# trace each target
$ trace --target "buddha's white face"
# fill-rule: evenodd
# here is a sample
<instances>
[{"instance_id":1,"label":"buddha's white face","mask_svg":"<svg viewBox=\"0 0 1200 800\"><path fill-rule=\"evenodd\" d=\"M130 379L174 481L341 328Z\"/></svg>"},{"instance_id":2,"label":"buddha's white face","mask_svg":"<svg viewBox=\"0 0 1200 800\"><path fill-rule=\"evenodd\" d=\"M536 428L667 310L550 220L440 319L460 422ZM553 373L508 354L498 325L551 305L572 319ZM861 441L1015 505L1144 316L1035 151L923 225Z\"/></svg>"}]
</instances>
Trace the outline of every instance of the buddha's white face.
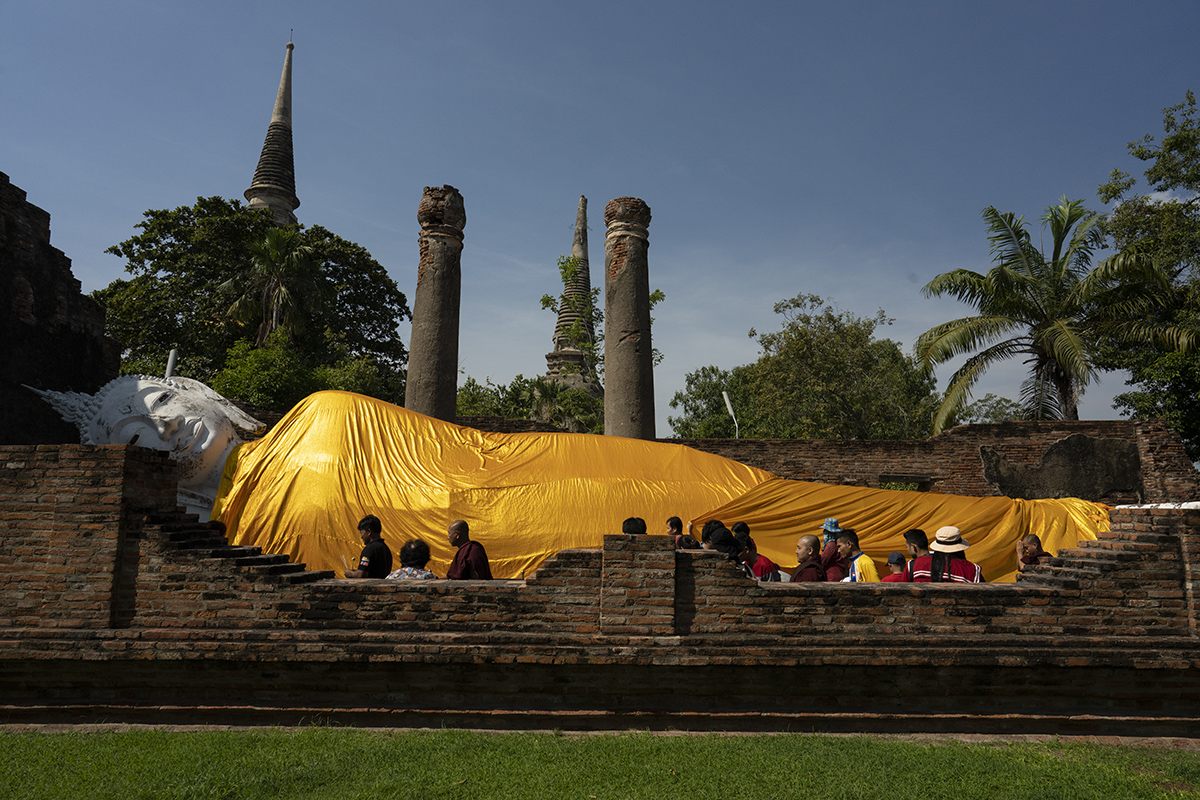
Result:
<instances>
[{"instance_id":1,"label":"buddha's white face","mask_svg":"<svg viewBox=\"0 0 1200 800\"><path fill-rule=\"evenodd\" d=\"M92 441L116 444L133 444L170 453L179 466L179 487L198 489L210 482L214 471L219 482L219 469L230 444L241 440L225 406L215 392L197 381L176 378L170 383L144 378L127 380L109 392L91 426Z\"/></svg>"}]
</instances>

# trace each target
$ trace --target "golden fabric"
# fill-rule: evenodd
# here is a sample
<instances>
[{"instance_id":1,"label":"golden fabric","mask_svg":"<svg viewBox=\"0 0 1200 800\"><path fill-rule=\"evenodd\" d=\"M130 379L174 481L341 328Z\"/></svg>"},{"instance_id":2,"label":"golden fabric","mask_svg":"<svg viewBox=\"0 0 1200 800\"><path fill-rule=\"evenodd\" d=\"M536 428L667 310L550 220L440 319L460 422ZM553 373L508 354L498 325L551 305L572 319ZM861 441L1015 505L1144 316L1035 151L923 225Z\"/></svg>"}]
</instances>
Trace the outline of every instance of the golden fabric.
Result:
<instances>
[{"instance_id":1,"label":"golden fabric","mask_svg":"<svg viewBox=\"0 0 1200 800\"><path fill-rule=\"evenodd\" d=\"M1076 499L1048 500L1022 500L1003 497L969 497L912 491L893 491L775 479L755 487L742 496L695 519L698 528L707 519L721 519L727 527L740 520L747 523L759 551L777 563L784 572L796 566L795 549L798 537L809 532L821 538L821 527L826 517L838 518L841 527L855 529L864 551L876 562L881 577L891 573L885 563L891 551L905 552L903 533L911 528L923 529L932 543L937 528L954 524L970 546L965 556L981 566L987 582L1015 581L1016 569L1015 543L1027 533L1038 534L1045 550L1055 553L1109 529L1107 506Z\"/></svg>"},{"instance_id":2,"label":"golden fabric","mask_svg":"<svg viewBox=\"0 0 1200 800\"><path fill-rule=\"evenodd\" d=\"M782 480L764 471L678 445L581 434L495 434L453 425L372 398L341 392L321 392L302 401L263 439L240 446L228 460L213 516L227 524L231 543L257 546L321 570L353 569L362 546L356 522L367 513L378 515L399 568L399 547L416 536L431 545L430 570L443 576L454 554L444 536L449 522L460 518L469 521L472 537L485 546L495 578L517 578L563 548L600 548L603 534L619 533L625 517L644 517L652 534L665 533L665 520L674 514L701 525L708 518L747 522L760 551L787 570L795 565L795 541L803 533L817 533L826 516L858 531L866 552L876 560L883 576L888 552L903 549L903 531L920 526L932 537L940 525L957 524L971 545L967 555L982 566L988 581L1013 579L1015 542L1027 532L1037 532L1052 553L1108 527L1105 507L1081 501L1027 501L853 488Z\"/></svg>"},{"instance_id":3,"label":"golden fabric","mask_svg":"<svg viewBox=\"0 0 1200 800\"><path fill-rule=\"evenodd\" d=\"M443 577L454 554L445 537L448 524L459 517L469 522L472 538L484 544L495 578L517 578L563 548L600 548L603 534L619 533L625 517L643 517L652 533L665 533L665 519L676 514L684 519L730 501L773 476L767 472L678 445L582 434L496 434L450 424L367 397L341 392L321 392L303 400L263 439L240 446L228 460L213 517L226 523L231 543L261 546L265 552L285 554L315 570L354 568L362 545L356 527L366 513L378 516L398 569L400 546L409 538L422 537L433 551L429 569Z\"/></svg>"}]
</instances>

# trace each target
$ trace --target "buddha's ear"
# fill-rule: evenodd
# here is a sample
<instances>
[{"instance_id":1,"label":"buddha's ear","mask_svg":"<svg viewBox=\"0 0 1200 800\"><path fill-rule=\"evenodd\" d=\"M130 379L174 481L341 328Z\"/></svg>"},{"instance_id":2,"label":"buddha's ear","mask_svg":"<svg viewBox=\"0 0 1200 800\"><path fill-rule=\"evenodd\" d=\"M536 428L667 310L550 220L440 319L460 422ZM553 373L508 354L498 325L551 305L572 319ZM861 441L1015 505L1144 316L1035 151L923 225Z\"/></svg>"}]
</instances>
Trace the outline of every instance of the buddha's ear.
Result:
<instances>
[{"instance_id":1,"label":"buddha's ear","mask_svg":"<svg viewBox=\"0 0 1200 800\"><path fill-rule=\"evenodd\" d=\"M63 419L76 425L80 433L80 441L84 444L95 444L89 432L90 423L95 419L99 412L103 389L95 395L83 393L41 390L22 384L23 386L36 394L49 404L61 415Z\"/></svg>"}]
</instances>

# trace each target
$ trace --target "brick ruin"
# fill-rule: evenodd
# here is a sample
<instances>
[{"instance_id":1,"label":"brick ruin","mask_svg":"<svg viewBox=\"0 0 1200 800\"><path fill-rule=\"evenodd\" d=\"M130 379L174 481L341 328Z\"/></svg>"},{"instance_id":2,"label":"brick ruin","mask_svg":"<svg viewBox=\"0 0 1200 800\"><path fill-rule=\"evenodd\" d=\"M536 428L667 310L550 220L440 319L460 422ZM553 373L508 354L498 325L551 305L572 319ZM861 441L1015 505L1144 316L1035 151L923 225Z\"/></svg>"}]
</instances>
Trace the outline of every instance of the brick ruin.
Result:
<instances>
[{"instance_id":1,"label":"brick ruin","mask_svg":"<svg viewBox=\"0 0 1200 800\"><path fill-rule=\"evenodd\" d=\"M174 464L156 452L123 446L46 445L0 447L0 720L7 722L98 722L456 726L484 728L1031 732L1195 737L1200 705L1196 580L1200 573L1200 510L1130 509L1113 512L1113 531L1038 568L1013 585L757 584L713 552L675 551L666 536L605 536L602 549L562 551L524 581L344 581L253 548L235 547L174 507Z\"/></svg>"},{"instance_id":2,"label":"brick ruin","mask_svg":"<svg viewBox=\"0 0 1200 800\"><path fill-rule=\"evenodd\" d=\"M0 409L0 444L51 443L79 442L78 430L21 384L39 388L93 393L118 374L119 345L104 335L104 312L98 303L80 293L81 283L72 275L70 259L50 244L50 213L28 202L24 191L11 183L8 176L0 172L0 312Z\"/></svg>"},{"instance_id":3,"label":"brick ruin","mask_svg":"<svg viewBox=\"0 0 1200 800\"><path fill-rule=\"evenodd\" d=\"M925 440L784 440L662 439L746 463L788 479L876 487L882 482L914 483L919 490L970 496L1006 496L1026 499L1076 497L1111 504L1179 502L1200 499L1200 474L1191 463L1178 436L1157 420L1109 420L1105 421L1013 422L957 427Z\"/></svg>"}]
</instances>

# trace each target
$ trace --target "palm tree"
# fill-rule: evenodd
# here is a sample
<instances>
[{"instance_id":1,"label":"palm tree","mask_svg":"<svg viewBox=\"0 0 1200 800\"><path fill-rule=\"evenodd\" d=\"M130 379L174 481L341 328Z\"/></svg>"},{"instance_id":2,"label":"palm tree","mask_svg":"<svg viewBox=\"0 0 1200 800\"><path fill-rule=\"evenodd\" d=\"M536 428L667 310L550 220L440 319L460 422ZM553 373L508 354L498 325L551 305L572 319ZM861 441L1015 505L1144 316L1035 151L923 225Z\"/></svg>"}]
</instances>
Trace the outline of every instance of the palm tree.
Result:
<instances>
[{"instance_id":1,"label":"palm tree","mask_svg":"<svg viewBox=\"0 0 1200 800\"><path fill-rule=\"evenodd\" d=\"M274 331L281 328L294 343L294 333L303 328L306 315L319 303L322 292L318 263L314 257L312 247L306 246L295 228L271 228L262 239L250 245L250 269L220 284L219 291L229 296L237 296L228 311L230 316L246 324L258 323L255 347L261 347Z\"/></svg>"},{"instance_id":2,"label":"palm tree","mask_svg":"<svg viewBox=\"0 0 1200 800\"><path fill-rule=\"evenodd\" d=\"M1172 349L1191 345L1190 333L1154 320L1149 312L1160 303L1160 294L1170 280L1149 258L1133 254L1114 255L1092 268L1092 255L1103 239L1100 216L1063 196L1058 205L1049 207L1041 220L1051 233L1053 249L1048 256L1032 244L1024 219L989 207L983 211L995 266L984 275L964 268L938 275L922 290L927 297L949 295L972 305L979 314L946 322L927 331L917 340L916 353L926 369L965 354L974 353L954 375L934 418L933 431L938 432L970 396L972 387L993 363L1022 355L1030 371L1020 390L1023 413L1029 419L1078 419L1078 398L1098 373L1098 347L1102 343L1152 342Z\"/></svg>"}]
</instances>

